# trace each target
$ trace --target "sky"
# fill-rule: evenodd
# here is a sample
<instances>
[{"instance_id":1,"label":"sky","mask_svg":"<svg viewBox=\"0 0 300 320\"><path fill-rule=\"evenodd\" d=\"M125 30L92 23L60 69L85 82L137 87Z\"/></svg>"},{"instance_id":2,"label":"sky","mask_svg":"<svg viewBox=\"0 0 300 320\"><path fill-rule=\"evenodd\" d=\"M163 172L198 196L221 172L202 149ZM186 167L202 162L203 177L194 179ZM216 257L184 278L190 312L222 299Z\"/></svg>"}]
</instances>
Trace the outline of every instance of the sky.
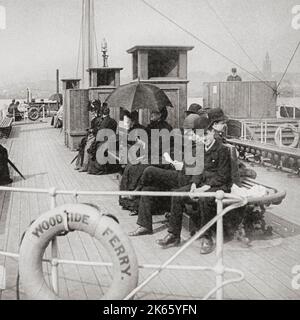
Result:
<instances>
[{"instance_id":1,"label":"sky","mask_svg":"<svg viewBox=\"0 0 300 320\"><path fill-rule=\"evenodd\" d=\"M234 41L208 5L208 1L255 63L260 67L267 51L269 52L273 66L273 71L283 72L300 38L300 30L293 29L291 23L293 18L292 9L295 5L300 5L300 0L146 0L151 4L175 21L180 25L248 70L255 71L255 67ZM0 5L6 8L6 29L0 31L0 82L50 79L55 81L55 69L60 69L61 77L75 77L76 75L81 16L81 0L0 0ZM109 54L109 67L123 67L123 77L131 77L131 56L125 51L136 45L190 45L195 47L188 55L188 70L214 73L228 71L233 65L216 54L149 8L140 0L95 0L95 20L98 48L103 37L107 38ZM300 49L290 67L291 71L300 72Z\"/></svg>"}]
</instances>

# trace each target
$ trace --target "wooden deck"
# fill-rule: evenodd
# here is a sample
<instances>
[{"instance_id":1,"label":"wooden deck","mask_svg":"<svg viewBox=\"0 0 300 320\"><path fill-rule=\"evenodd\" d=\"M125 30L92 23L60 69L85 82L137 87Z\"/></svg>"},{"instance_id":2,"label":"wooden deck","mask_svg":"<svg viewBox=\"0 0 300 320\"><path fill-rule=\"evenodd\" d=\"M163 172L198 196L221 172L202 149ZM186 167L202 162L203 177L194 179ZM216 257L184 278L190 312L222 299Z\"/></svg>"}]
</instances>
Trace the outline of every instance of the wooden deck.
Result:
<instances>
[{"instance_id":1,"label":"wooden deck","mask_svg":"<svg viewBox=\"0 0 300 320\"><path fill-rule=\"evenodd\" d=\"M291 284L293 276L291 269L295 265L300 265L300 221L299 210L300 200L298 196L300 183L299 178L289 178L284 173L268 171L257 167L259 181L267 183L276 187L289 189L287 198L281 205L269 208L267 218L274 227L276 232L272 239L256 239L250 248L244 248L241 244L234 241L225 244L224 256L226 266L242 270L245 274L245 280L225 287L225 299L300 299L300 290L293 289ZM114 175L104 176L94 176L78 172L69 164L75 155L63 145L63 136L58 129L54 129L48 124L35 123L14 127L10 139L1 141L7 147L11 159L26 177L26 181L21 180L14 171L14 187L27 187L48 188L54 186L60 189L75 190L118 190L118 182ZM49 198L43 195L0 192L0 250L18 253L21 235L32 220L49 209ZM200 299L214 286L214 274L210 272L164 271L137 295L137 299ZM106 268L66 265L59 265L60 293L65 299L99 299L107 289L111 281L111 270ZM89 236L79 232L71 232L67 236L58 238L59 254L60 258L99 261L110 261L101 244ZM165 235L166 225L162 216L155 216L155 234L131 239L140 263L162 264L175 252L176 248L163 250L155 244L155 240ZM108 197L81 197L79 201L95 203L102 209L116 216L127 233L135 228L136 217L130 217L127 211L122 211L118 205L117 196ZM16 260L0 257L0 265L5 265L7 274L7 289L0 292L0 299L16 299L16 282L18 265ZM197 242L176 259L176 263L183 265L214 265L215 255L200 256ZM58 204L74 202L74 198L68 196L58 197ZM141 269L139 283L153 270ZM49 266L45 264L45 274L49 274ZM21 299L26 299L21 285ZM183 231L183 238L188 238L188 233Z\"/></svg>"}]
</instances>

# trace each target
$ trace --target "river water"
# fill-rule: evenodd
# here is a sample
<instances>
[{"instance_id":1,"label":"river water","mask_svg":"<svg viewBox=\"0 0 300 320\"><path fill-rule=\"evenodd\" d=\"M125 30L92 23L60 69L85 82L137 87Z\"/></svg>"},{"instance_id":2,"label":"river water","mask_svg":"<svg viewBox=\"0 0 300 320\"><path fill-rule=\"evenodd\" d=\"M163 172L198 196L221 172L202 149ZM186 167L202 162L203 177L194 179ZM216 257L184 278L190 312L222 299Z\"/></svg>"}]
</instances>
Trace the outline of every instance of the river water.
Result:
<instances>
[{"instance_id":1,"label":"river water","mask_svg":"<svg viewBox=\"0 0 300 320\"><path fill-rule=\"evenodd\" d=\"M293 106L298 106L300 109L300 97L291 98L279 97L277 103L279 105L285 104ZM0 118L1 120L1 115L4 114L7 110L7 108L11 102L12 99L0 99ZM192 103L197 103L202 104L203 100L202 96L198 98L188 98L188 106ZM19 99L20 103L21 102L25 99Z\"/></svg>"}]
</instances>

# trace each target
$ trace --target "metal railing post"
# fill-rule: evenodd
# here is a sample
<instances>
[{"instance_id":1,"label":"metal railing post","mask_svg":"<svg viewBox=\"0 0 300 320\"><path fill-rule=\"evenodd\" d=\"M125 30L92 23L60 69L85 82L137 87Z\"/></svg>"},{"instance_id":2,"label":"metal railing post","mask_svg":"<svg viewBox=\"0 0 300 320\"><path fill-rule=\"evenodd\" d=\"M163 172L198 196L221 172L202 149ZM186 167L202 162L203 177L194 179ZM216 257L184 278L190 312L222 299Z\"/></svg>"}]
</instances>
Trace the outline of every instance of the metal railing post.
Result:
<instances>
[{"instance_id":1,"label":"metal railing post","mask_svg":"<svg viewBox=\"0 0 300 320\"><path fill-rule=\"evenodd\" d=\"M241 126L241 138L243 141L244 135L244 124L242 121Z\"/></svg>"},{"instance_id":2,"label":"metal railing post","mask_svg":"<svg viewBox=\"0 0 300 320\"><path fill-rule=\"evenodd\" d=\"M217 220L216 242L216 252L217 262L215 267L216 277L216 287L220 287L219 288L216 292L216 299L218 300L222 300L223 298L223 285L222 287L223 281L224 270L223 259L223 218L221 214L223 210L223 203L222 201L224 197L224 192L219 190L216 194L217 211L217 215L221 217Z\"/></svg>"},{"instance_id":3,"label":"metal railing post","mask_svg":"<svg viewBox=\"0 0 300 320\"><path fill-rule=\"evenodd\" d=\"M279 135L280 147L282 147L282 128L280 127Z\"/></svg>"},{"instance_id":4,"label":"metal railing post","mask_svg":"<svg viewBox=\"0 0 300 320\"><path fill-rule=\"evenodd\" d=\"M56 294L59 294L59 285L58 276L59 278L58 270L58 266L59 264L57 260L58 256L58 247L57 238L55 237L51 242L51 280L53 289ZM50 197L50 206L53 210L56 206L56 190L57 189L53 188L49 190Z\"/></svg>"},{"instance_id":5,"label":"metal railing post","mask_svg":"<svg viewBox=\"0 0 300 320\"><path fill-rule=\"evenodd\" d=\"M267 143L267 121L265 121L265 131L264 142Z\"/></svg>"},{"instance_id":6,"label":"metal railing post","mask_svg":"<svg viewBox=\"0 0 300 320\"><path fill-rule=\"evenodd\" d=\"M45 122L45 109L43 105L42 110L42 122Z\"/></svg>"}]
</instances>

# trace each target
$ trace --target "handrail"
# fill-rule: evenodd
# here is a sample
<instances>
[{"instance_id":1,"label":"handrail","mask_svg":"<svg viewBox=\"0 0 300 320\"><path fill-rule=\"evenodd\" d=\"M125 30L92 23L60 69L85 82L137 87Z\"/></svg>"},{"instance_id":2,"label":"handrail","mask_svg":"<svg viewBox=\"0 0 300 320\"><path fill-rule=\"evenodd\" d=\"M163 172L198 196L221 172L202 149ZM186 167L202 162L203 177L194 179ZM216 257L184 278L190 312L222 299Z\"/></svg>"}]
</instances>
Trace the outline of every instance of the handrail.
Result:
<instances>
[{"instance_id":1,"label":"handrail","mask_svg":"<svg viewBox=\"0 0 300 320\"><path fill-rule=\"evenodd\" d=\"M268 128L277 128L288 121L291 120L298 123L298 132L300 125L299 120L295 119L284 118L284 119L257 119L246 120L240 119L241 125L241 139L244 140L250 140L254 138L255 136L255 132L249 126L253 125L255 126L259 126L260 128L260 136L258 140L263 144L267 144ZM282 135L280 130L280 140L281 144ZM250 135L247 135L247 129L250 133ZM275 123L274 124L274 120L277 122Z\"/></svg>"},{"instance_id":2,"label":"handrail","mask_svg":"<svg viewBox=\"0 0 300 320\"><path fill-rule=\"evenodd\" d=\"M72 195L76 201L78 196L85 196L89 195L102 196L130 195L149 196L177 196L175 197L197 196L197 198L204 197L212 197L216 198L217 206L217 215L204 226L193 236L174 254L162 265L154 265L148 264L140 265L139 268L157 269L123 299L127 300L131 298L161 272L166 269L178 270L207 271L214 271L216 274L216 285L203 299L207 299L216 293L217 299L223 299L223 287L231 283L241 281L245 278L242 271L235 269L226 268L223 264L223 216L232 210L246 205L248 200L238 196L221 191L213 192L196 192L192 193L188 192L173 192L135 191L87 191L65 190L58 190L54 188L47 189L6 187L0 186L0 191L32 193L49 194L50 198L50 206L52 209L56 207L56 195ZM216 250L217 262L214 267L202 266L183 266L169 265L196 240L200 237L215 223L217 223ZM42 260L51 263L51 282L54 291L58 294L59 290L58 281L58 267L60 263L96 266L111 266L111 263L84 261L77 261L58 259L58 254L57 239L55 238L52 242L51 252L52 258ZM224 281L224 272L238 273L239 277ZM18 258L18 254L0 251L0 255L2 255L13 258ZM223 200L230 205L223 209Z\"/></svg>"}]
</instances>

